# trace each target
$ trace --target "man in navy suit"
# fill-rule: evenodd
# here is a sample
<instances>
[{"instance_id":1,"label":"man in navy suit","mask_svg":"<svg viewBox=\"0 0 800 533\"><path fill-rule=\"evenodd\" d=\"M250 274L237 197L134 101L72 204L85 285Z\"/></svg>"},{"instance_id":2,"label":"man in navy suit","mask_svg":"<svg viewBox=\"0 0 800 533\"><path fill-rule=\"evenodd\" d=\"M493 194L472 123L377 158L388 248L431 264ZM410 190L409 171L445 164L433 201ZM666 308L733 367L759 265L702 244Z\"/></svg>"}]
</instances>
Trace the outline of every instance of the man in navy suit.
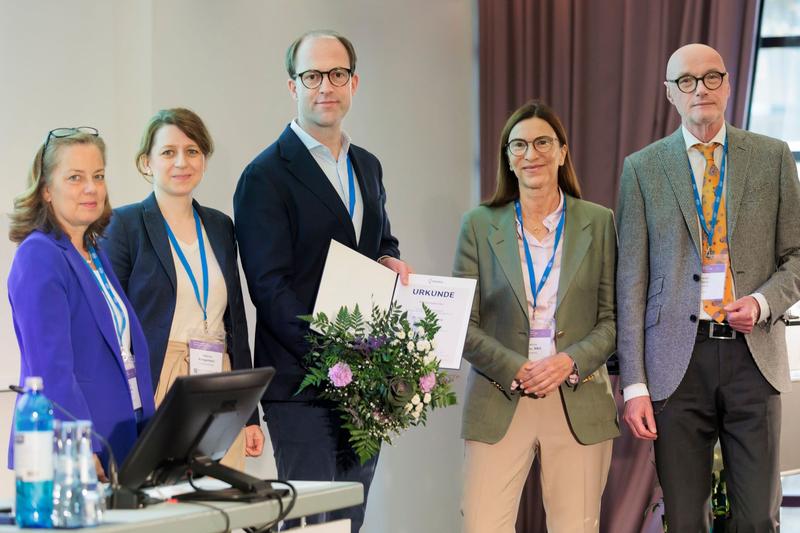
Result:
<instances>
[{"instance_id":1,"label":"man in navy suit","mask_svg":"<svg viewBox=\"0 0 800 533\"><path fill-rule=\"evenodd\" d=\"M405 284L411 268L399 259L398 240L391 234L380 162L374 155L353 144L341 126L358 86L355 49L348 39L332 31L312 31L293 41L286 53L289 92L297 104L297 118L288 125L278 139L255 158L243 171L234 196L235 228L250 294L257 311L255 366L275 366L277 375L262 401L278 471L281 479L306 480L355 481L364 484L364 505L313 517L312 522L350 518L352 533L359 532L364 516L368 492L377 462L377 457L360 466L333 405L319 400L311 388L295 395L305 372L302 358L308 352L306 324L296 317L312 312L330 242L333 238L398 273Z\"/></svg>"}]
</instances>

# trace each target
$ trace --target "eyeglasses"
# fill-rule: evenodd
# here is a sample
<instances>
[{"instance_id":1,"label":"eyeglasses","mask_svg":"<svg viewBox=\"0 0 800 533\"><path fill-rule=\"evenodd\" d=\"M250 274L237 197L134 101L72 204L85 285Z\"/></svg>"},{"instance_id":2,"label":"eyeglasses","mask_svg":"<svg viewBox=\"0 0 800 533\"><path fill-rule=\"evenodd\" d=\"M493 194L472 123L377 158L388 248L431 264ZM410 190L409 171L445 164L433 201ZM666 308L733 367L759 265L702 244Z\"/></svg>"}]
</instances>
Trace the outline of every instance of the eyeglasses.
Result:
<instances>
[{"instance_id":1,"label":"eyeglasses","mask_svg":"<svg viewBox=\"0 0 800 533\"><path fill-rule=\"evenodd\" d=\"M545 154L551 151L558 139L547 136L540 136L531 141L527 141L519 138L512 139L505 145L510 153L515 156L523 156L527 153L528 145L532 145L535 150L540 153Z\"/></svg>"},{"instance_id":2,"label":"eyeglasses","mask_svg":"<svg viewBox=\"0 0 800 533\"><path fill-rule=\"evenodd\" d=\"M699 81L702 81L705 87L709 90L715 90L722 85L724 78L727 74L726 72L710 71L700 77L693 76L687 74L673 80L666 80L667 82L674 83L681 92L686 93L692 93L696 88Z\"/></svg>"},{"instance_id":3,"label":"eyeglasses","mask_svg":"<svg viewBox=\"0 0 800 533\"><path fill-rule=\"evenodd\" d=\"M44 157L51 138L64 138L81 133L91 135L96 137L99 136L99 132L95 127L81 126L82 127L58 128L49 131L41 153L40 172L43 172L44 168Z\"/></svg>"},{"instance_id":4,"label":"eyeglasses","mask_svg":"<svg viewBox=\"0 0 800 533\"><path fill-rule=\"evenodd\" d=\"M322 83L323 77L327 76L329 81L333 86L342 87L348 83L352 75L351 69L341 67L337 67L327 71L311 70L307 70L296 75L304 86L309 89L317 89Z\"/></svg>"}]
</instances>

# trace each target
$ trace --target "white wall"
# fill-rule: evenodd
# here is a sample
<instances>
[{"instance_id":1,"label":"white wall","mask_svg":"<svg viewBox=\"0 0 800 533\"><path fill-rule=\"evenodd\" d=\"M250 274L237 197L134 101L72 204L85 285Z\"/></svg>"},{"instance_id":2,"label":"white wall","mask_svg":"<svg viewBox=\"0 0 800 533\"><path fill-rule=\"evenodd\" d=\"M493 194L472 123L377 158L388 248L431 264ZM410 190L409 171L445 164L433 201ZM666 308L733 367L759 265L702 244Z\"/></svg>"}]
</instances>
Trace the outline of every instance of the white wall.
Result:
<instances>
[{"instance_id":1,"label":"white wall","mask_svg":"<svg viewBox=\"0 0 800 533\"><path fill-rule=\"evenodd\" d=\"M218 146L197 196L200 202L230 213L233 190L242 168L280 133L295 111L287 90L282 54L299 33L314 28L333 28L350 37L356 45L361 83L345 125L355 142L375 153L383 163L390 217L405 259L421 272L446 275L450 271L460 217L477 196L474 172L475 98L473 55L473 13L471 0L407 0L403 2L292 0L145 0L0 0L0 157L5 173L0 178L0 205L5 213L11 210L13 197L24 189L26 173L36 148L50 128L88 124L99 128L109 147L108 184L114 206L141 200L150 187L137 174L132 162L143 125L155 109L174 106L191 107L204 118ZM434 414L427 428L414 430L383 451L372 491L365 532L458 531L462 445L459 437L460 407ZM4 351L0 368L0 385L17 381L19 357L8 305L0 302L0 330ZM0 236L0 301L7 302L5 282L15 246ZM13 398L0 394L0 443L7 442ZM263 458L247 463L251 471L275 475L270 450ZM13 494L11 472L1 471L0 497ZM252 338L255 313L247 307ZM3 216L0 231L7 235L8 221Z\"/></svg>"}]
</instances>

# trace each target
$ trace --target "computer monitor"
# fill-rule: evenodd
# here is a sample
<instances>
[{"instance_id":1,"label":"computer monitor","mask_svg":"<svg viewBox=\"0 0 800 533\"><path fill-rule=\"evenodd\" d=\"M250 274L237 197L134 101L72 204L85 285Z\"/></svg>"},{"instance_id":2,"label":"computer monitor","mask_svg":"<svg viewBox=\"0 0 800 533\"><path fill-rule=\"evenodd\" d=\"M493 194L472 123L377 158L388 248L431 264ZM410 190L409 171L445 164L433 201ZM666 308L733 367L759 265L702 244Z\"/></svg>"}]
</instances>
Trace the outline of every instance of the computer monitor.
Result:
<instances>
[{"instance_id":1,"label":"computer monitor","mask_svg":"<svg viewBox=\"0 0 800 533\"><path fill-rule=\"evenodd\" d=\"M119 485L135 494L140 493L140 489L150 486L175 483L186 479L189 474L193 477L207 475L231 484L233 488L222 491L202 491L188 495L187 499L227 499L251 501L270 498L276 495L270 483L218 464L256 408L275 373L274 368L266 367L230 372L178 377L125 460L119 472ZM119 496L110 506L117 508L128 508L140 506L139 499Z\"/></svg>"}]
</instances>

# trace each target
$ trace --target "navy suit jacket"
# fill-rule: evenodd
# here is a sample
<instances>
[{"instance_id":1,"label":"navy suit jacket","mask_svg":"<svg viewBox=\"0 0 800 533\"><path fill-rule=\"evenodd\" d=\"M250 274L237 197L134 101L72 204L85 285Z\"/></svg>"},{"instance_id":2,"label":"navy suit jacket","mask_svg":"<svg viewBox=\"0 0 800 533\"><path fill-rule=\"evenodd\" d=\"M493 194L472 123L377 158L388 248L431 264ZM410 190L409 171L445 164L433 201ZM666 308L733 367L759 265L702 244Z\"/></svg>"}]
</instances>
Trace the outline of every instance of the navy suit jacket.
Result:
<instances>
[{"instance_id":1,"label":"navy suit jacket","mask_svg":"<svg viewBox=\"0 0 800 533\"><path fill-rule=\"evenodd\" d=\"M381 165L375 156L358 146L351 145L348 154L355 170L364 204L362 230L358 242L346 207L318 164L297 135L287 126L277 141L268 147L245 168L238 183L234 198L235 225L243 266L251 297L257 311L257 320L254 358L256 366L274 366L278 372L264 397L265 401L310 400L316 396L312 389L294 397L305 371L302 359L309 349L305 337L309 327L297 317L312 312L330 242L332 238L373 259L386 255L399 258L398 240L391 234L389 220L385 208L386 194L383 186Z\"/></svg>"},{"instance_id":2,"label":"navy suit jacket","mask_svg":"<svg viewBox=\"0 0 800 533\"><path fill-rule=\"evenodd\" d=\"M67 237L34 231L20 245L13 260L8 279L8 292L21 358L20 385L29 376L42 376L44 383L44 394L62 406L77 418L91 420L95 430L109 441L118 464L122 463L138 437L138 432L123 361L110 310L89 267ZM99 248L98 255L110 282L125 304L129 318L132 351L136 361L138 387L145 421L152 416L154 409L147 344L135 312L122 289L103 250ZM93 438L93 448L107 468L108 456L98 441ZM56 408L53 412L58 419L70 419ZM13 462L11 445L9 452L9 464Z\"/></svg>"},{"instance_id":3,"label":"navy suit jacket","mask_svg":"<svg viewBox=\"0 0 800 533\"><path fill-rule=\"evenodd\" d=\"M153 193L141 202L115 209L102 242L123 288L135 308L147 337L150 355L151 380L154 389L157 385L163 365L176 302L177 274L163 217ZM233 370L252 368L251 356L237 258L237 249L232 220L221 211L201 206L194 200L193 205L200 217L211 247L222 272L226 286L228 303L223 319L226 335L226 344ZM257 411L247 424L259 424ZM186 275L182 266L178 266L181 275Z\"/></svg>"}]
</instances>

